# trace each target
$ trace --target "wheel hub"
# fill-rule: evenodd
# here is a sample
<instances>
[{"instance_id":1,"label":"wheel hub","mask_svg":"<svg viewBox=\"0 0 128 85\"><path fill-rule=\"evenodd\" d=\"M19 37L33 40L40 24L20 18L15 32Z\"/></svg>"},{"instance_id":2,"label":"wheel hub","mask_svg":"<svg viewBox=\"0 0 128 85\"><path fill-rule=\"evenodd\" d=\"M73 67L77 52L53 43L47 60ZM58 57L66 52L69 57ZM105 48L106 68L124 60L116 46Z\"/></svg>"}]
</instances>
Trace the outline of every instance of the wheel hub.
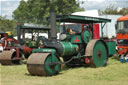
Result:
<instances>
[{"instance_id":1,"label":"wheel hub","mask_svg":"<svg viewBox=\"0 0 128 85\"><path fill-rule=\"evenodd\" d=\"M100 52L102 51L98 51L97 54L98 58L101 58L102 53Z\"/></svg>"}]
</instances>

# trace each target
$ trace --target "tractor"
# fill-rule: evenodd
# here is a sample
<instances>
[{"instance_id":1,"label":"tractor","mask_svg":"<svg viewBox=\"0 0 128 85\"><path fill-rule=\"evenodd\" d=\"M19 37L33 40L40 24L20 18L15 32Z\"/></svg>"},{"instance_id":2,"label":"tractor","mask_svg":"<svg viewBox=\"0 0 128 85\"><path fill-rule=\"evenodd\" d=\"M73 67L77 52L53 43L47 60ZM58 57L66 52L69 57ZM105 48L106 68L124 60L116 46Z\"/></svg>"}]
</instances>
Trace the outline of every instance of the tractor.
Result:
<instances>
[{"instance_id":1,"label":"tractor","mask_svg":"<svg viewBox=\"0 0 128 85\"><path fill-rule=\"evenodd\" d=\"M23 63L21 62L25 57L27 59L32 52L32 50L39 47L38 45L37 47L36 38L37 37L38 37L41 31L42 32L47 31L50 29L46 27L34 26L28 26L22 25L18 23L17 26L17 36L18 40L17 40L12 37L5 37L5 41L3 45L3 49L4 48L1 54L0 55L0 63L3 65L8 65L19 64ZM29 37L26 37L26 34L29 33ZM23 57L24 54L24 58Z\"/></svg>"},{"instance_id":2,"label":"tractor","mask_svg":"<svg viewBox=\"0 0 128 85\"><path fill-rule=\"evenodd\" d=\"M2 52L4 48L7 48L5 47L9 44L7 42L9 41L11 36L10 37L11 32L0 32L0 52ZM15 41L14 39L15 43L17 43L16 39Z\"/></svg>"},{"instance_id":3,"label":"tractor","mask_svg":"<svg viewBox=\"0 0 128 85\"><path fill-rule=\"evenodd\" d=\"M115 46L115 42L110 40L107 40L102 37L98 39L93 39L93 24L96 23L101 23L101 31L103 31L103 28L106 23L111 21L110 19L100 18L83 16L71 15L56 15L54 11L51 11L50 16L51 29L50 30L51 35L48 39L43 36L40 36L38 39L39 42L43 43L44 47L42 48L38 48L33 50L27 61L27 68L28 72L32 75L45 76L50 76L58 74L60 72L62 64L64 64L68 67L74 67L85 66L98 67L107 66L108 56L115 54ZM59 26L61 31L59 39L55 38L57 37L56 33L56 22L63 22L63 25ZM64 23L75 23L74 25L70 26ZM77 25L82 24L83 24L82 27ZM63 61L62 63L61 59L62 57Z\"/></svg>"},{"instance_id":4,"label":"tractor","mask_svg":"<svg viewBox=\"0 0 128 85\"><path fill-rule=\"evenodd\" d=\"M15 40L11 34L11 32L3 32L1 33L0 34L0 43L1 45L0 49L1 47L0 52L1 50L0 57L0 63L3 64L7 64L11 63L8 61L8 57L6 57L11 55L12 55L11 51L12 52L12 50L10 51L6 51L4 50L8 50L10 46L10 45L15 44L19 43L18 42L16 39ZM4 57L5 61L3 61L2 56ZM13 62L16 63L18 62L14 60ZM15 55L17 53L12 54ZM16 56L12 57L14 58ZM12 42L13 42L13 43L12 44ZM6 55L7 55L8 56L6 56Z\"/></svg>"}]
</instances>

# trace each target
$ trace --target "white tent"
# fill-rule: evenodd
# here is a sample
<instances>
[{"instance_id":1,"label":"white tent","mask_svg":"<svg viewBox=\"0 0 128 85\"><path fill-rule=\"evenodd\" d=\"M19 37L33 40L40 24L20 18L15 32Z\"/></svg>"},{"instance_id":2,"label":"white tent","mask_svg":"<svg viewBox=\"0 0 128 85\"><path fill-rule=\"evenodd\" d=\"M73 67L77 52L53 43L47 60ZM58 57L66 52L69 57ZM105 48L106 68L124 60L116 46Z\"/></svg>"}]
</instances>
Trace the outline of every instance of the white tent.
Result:
<instances>
[{"instance_id":1,"label":"white tent","mask_svg":"<svg viewBox=\"0 0 128 85\"><path fill-rule=\"evenodd\" d=\"M72 13L72 15L87 16L95 17L99 17L98 10L86 10L88 11L76 12Z\"/></svg>"}]
</instances>

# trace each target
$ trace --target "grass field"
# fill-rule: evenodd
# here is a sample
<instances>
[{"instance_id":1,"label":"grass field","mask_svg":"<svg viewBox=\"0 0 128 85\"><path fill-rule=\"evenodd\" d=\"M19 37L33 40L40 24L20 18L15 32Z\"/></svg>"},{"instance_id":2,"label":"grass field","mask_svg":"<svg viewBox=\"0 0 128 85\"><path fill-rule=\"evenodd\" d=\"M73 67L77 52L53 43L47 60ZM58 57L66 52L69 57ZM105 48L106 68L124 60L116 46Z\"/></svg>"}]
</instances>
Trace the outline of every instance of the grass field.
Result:
<instances>
[{"instance_id":1,"label":"grass field","mask_svg":"<svg viewBox=\"0 0 128 85\"><path fill-rule=\"evenodd\" d=\"M0 81L1 81L0 85L128 85L128 63L123 63L123 64L119 62L119 61L115 59L117 57L111 57L109 59L107 67L96 68L82 67L71 69L71 68L69 69L65 67L60 73L59 75L49 77L45 77L33 76L29 75L28 71L27 73L26 65L10 66L0 66L0 77L1 75Z\"/></svg>"}]
</instances>

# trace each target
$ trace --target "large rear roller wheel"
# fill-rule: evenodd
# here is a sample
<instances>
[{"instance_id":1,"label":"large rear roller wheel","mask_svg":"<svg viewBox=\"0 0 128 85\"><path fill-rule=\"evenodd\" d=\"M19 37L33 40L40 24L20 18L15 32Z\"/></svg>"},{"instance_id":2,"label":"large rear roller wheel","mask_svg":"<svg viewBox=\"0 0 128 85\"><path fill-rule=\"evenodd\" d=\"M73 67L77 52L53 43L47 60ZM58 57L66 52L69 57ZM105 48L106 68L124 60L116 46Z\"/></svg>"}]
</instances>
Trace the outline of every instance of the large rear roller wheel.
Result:
<instances>
[{"instance_id":1,"label":"large rear roller wheel","mask_svg":"<svg viewBox=\"0 0 128 85\"><path fill-rule=\"evenodd\" d=\"M105 43L103 42L105 41L99 40L91 40L88 44L86 50L86 56L90 56L90 64L88 64L92 67L99 67L106 66L107 65L108 55L107 47Z\"/></svg>"},{"instance_id":2,"label":"large rear roller wheel","mask_svg":"<svg viewBox=\"0 0 128 85\"><path fill-rule=\"evenodd\" d=\"M30 55L27 61L27 68L28 72L32 75L45 76L50 76L58 74L61 68L60 64L59 63L58 64L59 60L56 56L53 56L49 53L34 53Z\"/></svg>"},{"instance_id":3,"label":"large rear roller wheel","mask_svg":"<svg viewBox=\"0 0 128 85\"><path fill-rule=\"evenodd\" d=\"M17 59L16 60L17 55L16 57L16 51L12 50L7 51L9 50L5 51L3 51L0 55L0 63L3 65L8 65L17 64L21 64L21 59ZM19 57L20 58L21 58L22 54L20 52Z\"/></svg>"}]
</instances>

